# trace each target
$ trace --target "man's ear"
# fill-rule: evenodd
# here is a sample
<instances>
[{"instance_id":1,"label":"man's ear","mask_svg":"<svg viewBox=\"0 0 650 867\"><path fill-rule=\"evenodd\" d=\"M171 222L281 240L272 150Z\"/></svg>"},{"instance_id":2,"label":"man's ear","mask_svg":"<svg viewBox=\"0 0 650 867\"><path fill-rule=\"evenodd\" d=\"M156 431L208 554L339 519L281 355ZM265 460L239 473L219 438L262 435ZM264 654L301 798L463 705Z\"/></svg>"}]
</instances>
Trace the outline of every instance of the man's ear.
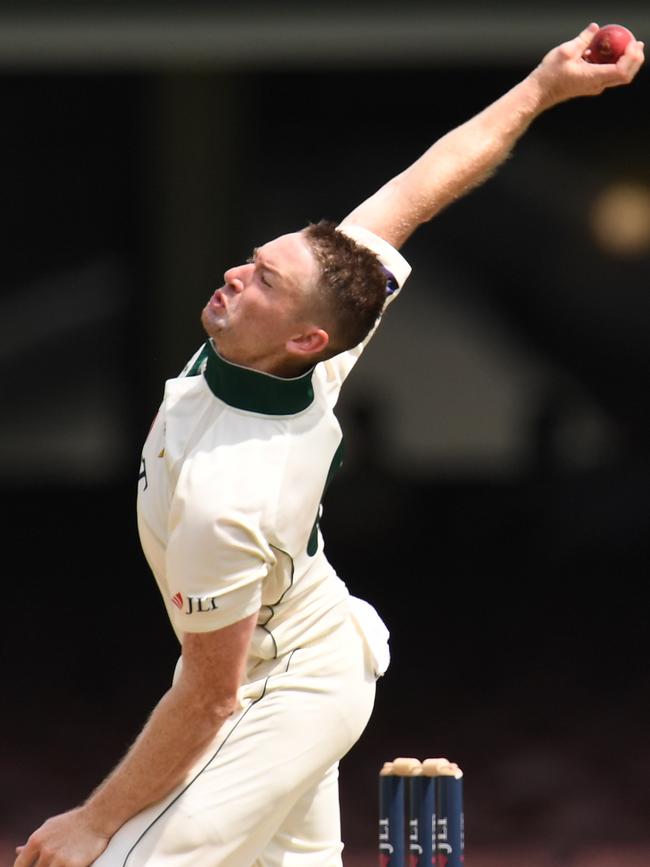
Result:
<instances>
[{"instance_id":1,"label":"man's ear","mask_svg":"<svg viewBox=\"0 0 650 867\"><path fill-rule=\"evenodd\" d=\"M329 343L329 335L325 330L315 327L311 327L300 334L294 336L287 341L286 348L289 353L293 355L312 355L319 354L325 350Z\"/></svg>"}]
</instances>

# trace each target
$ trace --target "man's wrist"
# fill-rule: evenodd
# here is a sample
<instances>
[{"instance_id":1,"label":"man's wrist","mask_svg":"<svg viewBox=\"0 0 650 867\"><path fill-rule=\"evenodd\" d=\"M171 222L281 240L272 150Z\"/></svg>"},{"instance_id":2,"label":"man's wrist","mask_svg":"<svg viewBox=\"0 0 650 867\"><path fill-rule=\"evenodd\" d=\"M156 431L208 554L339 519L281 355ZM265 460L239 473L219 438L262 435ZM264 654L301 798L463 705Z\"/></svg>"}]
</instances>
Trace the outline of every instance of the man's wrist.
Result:
<instances>
[{"instance_id":1,"label":"man's wrist","mask_svg":"<svg viewBox=\"0 0 650 867\"><path fill-rule=\"evenodd\" d=\"M531 122L544 112L563 100L559 95L557 89L549 86L549 82L545 81L541 68L538 66L520 83L525 90L526 95L525 100L526 109L529 113Z\"/></svg>"},{"instance_id":2,"label":"man's wrist","mask_svg":"<svg viewBox=\"0 0 650 867\"><path fill-rule=\"evenodd\" d=\"M106 839L110 839L123 823L126 819L121 819L111 814L95 795L92 795L84 804L79 807L79 812L81 817L91 831L98 836Z\"/></svg>"}]
</instances>

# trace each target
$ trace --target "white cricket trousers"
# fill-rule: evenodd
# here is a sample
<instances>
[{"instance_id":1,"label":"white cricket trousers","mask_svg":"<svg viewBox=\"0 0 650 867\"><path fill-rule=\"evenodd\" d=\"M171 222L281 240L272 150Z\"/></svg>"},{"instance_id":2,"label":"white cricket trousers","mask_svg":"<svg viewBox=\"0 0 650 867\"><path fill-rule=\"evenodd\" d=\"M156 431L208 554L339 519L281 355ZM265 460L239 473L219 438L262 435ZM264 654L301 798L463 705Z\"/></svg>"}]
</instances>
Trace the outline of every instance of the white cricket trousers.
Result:
<instances>
[{"instance_id":1,"label":"white cricket trousers","mask_svg":"<svg viewBox=\"0 0 650 867\"><path fill-rule=\"evenodd\" d=\"M323 641L294 650L280 659L258 663L242 691L242 708L224 724L213 744L183 784L163 800L132 818L115 834L104 853L94 863L95 867L304 867L340 867L342 850L338 785L338 763L362 734L371 714L375 692L375 675L362 639L351 619L344 620Z\"/></svg>"}]
</instances>

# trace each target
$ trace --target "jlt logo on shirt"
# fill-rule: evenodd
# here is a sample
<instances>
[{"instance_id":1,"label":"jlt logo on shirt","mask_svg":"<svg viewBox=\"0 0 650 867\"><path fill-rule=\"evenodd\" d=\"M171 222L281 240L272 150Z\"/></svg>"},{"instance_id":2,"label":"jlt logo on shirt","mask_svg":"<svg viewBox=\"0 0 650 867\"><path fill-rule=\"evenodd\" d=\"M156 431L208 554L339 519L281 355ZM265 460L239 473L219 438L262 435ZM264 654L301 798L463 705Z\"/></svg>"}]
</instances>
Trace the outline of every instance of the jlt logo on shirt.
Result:
<instances>
[{"instance_id":1,"label":"jlt logo on shirt","mask_svg":"<svg viewBox=\"0 0 650 867\"><path fill-rule=\"evenodd\" d=\"M184 601L182 593L178 592L171 598L172 603L180 610L187 614L206 612L217 610L219 606L216 602L217 596L206 597L198 596L187 596ZM184 609L184 603L188 606Z\"/></svg>"}]
</instances>

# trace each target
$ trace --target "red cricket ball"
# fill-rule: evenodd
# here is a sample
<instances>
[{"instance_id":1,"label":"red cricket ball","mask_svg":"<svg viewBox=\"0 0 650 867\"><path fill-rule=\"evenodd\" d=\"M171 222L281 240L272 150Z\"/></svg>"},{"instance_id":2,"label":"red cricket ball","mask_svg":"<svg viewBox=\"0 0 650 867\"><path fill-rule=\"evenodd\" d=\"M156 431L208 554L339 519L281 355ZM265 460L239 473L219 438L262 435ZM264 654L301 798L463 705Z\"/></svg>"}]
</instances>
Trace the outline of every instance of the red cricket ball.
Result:
<instances>
[{"instance_id":1,"label":"red cricket ball","mask_svg":"<svg viewBox=\"0 0 650 867\"><path fill-rule=\"evenodd\" d=\"M628 43L635 38L629 29L617 24L610 24L602 27L595 33L589 46L584 55L584 59L591 63L615 63L624 52Z\"/></svg>"}]
</instances>

